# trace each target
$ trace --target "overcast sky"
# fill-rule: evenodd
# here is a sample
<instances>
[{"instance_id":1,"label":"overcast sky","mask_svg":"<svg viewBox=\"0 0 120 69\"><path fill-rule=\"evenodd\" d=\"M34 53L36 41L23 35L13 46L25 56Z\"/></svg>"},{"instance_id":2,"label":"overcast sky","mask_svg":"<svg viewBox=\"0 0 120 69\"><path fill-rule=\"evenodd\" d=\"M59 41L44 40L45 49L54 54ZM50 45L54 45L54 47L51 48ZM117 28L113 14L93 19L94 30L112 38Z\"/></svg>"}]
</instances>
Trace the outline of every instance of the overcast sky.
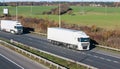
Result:
<instances>
[{"instance_id":1,"label":"overcast sky","mask_svg":"<svg viewBox=\"0 0 120 69\"><path fill-rule=\"evenodd\" d=\"M22 1L20 2L25 1L37 1L35 2L42 1L69 1L73 2L80 1L78 2L83 1L98 1L102 2L100 1L107 2L120 2L120 0L0 0L1 2L5 1L6 2L11 2Z\"/></svg>"}]
</instances>

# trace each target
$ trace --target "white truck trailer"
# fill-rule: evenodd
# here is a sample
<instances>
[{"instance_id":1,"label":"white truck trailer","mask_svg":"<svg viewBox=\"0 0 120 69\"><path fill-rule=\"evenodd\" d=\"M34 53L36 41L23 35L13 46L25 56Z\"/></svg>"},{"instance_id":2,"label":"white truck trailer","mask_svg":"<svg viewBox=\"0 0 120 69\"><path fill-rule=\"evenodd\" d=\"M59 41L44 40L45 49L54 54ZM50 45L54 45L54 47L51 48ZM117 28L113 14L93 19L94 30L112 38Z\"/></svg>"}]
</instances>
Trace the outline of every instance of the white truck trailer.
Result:
<instances>
[{"instance_id":1,"label":"white truck trailer","mask_svg":"<svg viewBox=\"0 0 120 69\"><path fill-rule=\"evenodd\" d=\"M78 50L89 50L90 42L90 40L88 34L87 36L85 32L81 31L74 30L62 28L48 28L47 35L47 39L52 43L57 44L61 44L70 48L74 48Z\"/></svg>"},{"instance_id":2,"label":"white truck trailer","mask_svg":"<svg viewBox=\"0 0 120 69\"><path fill-rule=\"evenodd\" d=\"M11 20L1 20L0 23L0 29L3 31L9 32L15 34L22 34L23 32L23 27L20 22Z\"/></svg>"}]
</instances>

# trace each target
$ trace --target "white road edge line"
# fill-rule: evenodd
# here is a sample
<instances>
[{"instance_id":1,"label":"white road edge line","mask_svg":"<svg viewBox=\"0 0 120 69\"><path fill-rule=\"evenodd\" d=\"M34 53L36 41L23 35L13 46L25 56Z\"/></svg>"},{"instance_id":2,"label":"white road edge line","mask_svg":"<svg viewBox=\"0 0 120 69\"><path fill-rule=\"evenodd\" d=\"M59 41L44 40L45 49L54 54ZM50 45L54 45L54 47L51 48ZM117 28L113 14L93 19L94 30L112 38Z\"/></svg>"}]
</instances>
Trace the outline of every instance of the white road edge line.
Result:
<instances>
[{"instance_id":1,"label":"white road edge line","mask_svg":"<svg viewBox=\"0 0 120 69\"><path fill-rule=\"evenodd\" d=\"M104 55L116 58L120 59L120 57L114 56L113 57L110 53L109 55L107 54L102 53L94 51L92 51L92 52Z\"/></svg>"},{"instance_id":2,"label":"white road edge line","mask_svg":"<svg viewBox=\"0 0 120 69\"><path fill-rule=\"evenodd\" d=\"M1 56L11 62L16 65L22 69L25 69L23 67L11 60L5 56L1 54L0 55Z\"/></svg>"}]
</instances>

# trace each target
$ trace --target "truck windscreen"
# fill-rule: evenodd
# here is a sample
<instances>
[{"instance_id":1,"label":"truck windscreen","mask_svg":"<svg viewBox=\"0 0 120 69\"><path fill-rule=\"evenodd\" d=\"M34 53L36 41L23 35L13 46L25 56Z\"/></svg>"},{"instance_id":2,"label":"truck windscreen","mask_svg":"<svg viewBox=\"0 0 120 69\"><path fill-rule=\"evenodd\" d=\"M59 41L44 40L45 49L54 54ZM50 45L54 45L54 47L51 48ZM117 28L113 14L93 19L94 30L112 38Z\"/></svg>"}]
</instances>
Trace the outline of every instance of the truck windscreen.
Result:
<instances>
[{"instance_id":1,"label":"truck windscreen","mask_svg":"<svg viewBox=\"0 0 120 69\"><path fill-rule=\"evenodd\" d=\"M24 27L20 26L15 26L16 29L22 29Z\"/></svg>"},{"instance_id":2,"label":"truck windscreen","mask_svg":"<svg viewBox=\"0 0 120 69\"><path fill-rule=\"evenodd\" d=\"M89 42L89 38L78 38L78 41L81 42Z\"/></svg>"}]
</instances>

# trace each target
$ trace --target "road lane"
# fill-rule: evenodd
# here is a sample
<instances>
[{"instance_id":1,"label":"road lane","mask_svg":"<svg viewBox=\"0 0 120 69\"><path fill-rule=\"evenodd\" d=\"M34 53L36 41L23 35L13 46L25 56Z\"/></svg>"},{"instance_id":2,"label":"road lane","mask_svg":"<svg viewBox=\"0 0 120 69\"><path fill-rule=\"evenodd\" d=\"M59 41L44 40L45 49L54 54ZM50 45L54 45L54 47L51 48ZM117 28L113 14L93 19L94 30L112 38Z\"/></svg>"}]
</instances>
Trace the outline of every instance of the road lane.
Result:
<instances>
[{"instance_id":1,"label":"road lane","mask_svg":"<svg viewBox=\"0 0 120 69\"><path fill-rule=\"evenodd\" d=\"M110 56L98 53L90 51L76 51L72 50L57 46L53 45L46 40L48 39L41 37L35 36L30 34L22 35L15 35L8 33L1 32L0 35L1 33L0 37L3 37L8 39L12 39L17 41L28 45L42 50L58 55L64 57L71 59L75 61L82 62L86 64L91 65L97 67L101 69L119 69L120 67L120 58L117 58Z\"/></svg>"},{"instance_id":2,"label":"road lane","mask_svg":"<svg viewBox=\"0 0 120 69\"><path fill-rule=\"evenodd\" d=\"M11 63L11 60L4 56L5 55L0 54L0 69L4 69L2 68L7 69L24 69L24 68L17 64L12 61Z\"/></svg>"},{"instance_id":3,"label":"road lane","mask_svg":"<svg viewBox=\"0 0 120 69\"><path fill-rule=\"evenodd\" d=\"M22 55L17 53L7 48L6 48L0 45L0 53L3 54L1 55L0 58L3 58L4 57L6 60L9 60L9 62L8 61L4 61L4 59L3 59L3 61L2 61L2 59L0 59L0 69L48 69L48 68ZM5 58L6 56L8 59ZM14 67L17 66L17 68ZM4 64L3 62L5 62ZM7 64L6 62L8 62ZM5 67L6 64L6 67ZM2 55L4 55L2 56ZM10 63L10 62L12 62ZM5 57L4 56L5 56ZM9 63L9 64L8 64ZM14 65L13 64L14 64Z\"/></svg>"}]
</instances>

